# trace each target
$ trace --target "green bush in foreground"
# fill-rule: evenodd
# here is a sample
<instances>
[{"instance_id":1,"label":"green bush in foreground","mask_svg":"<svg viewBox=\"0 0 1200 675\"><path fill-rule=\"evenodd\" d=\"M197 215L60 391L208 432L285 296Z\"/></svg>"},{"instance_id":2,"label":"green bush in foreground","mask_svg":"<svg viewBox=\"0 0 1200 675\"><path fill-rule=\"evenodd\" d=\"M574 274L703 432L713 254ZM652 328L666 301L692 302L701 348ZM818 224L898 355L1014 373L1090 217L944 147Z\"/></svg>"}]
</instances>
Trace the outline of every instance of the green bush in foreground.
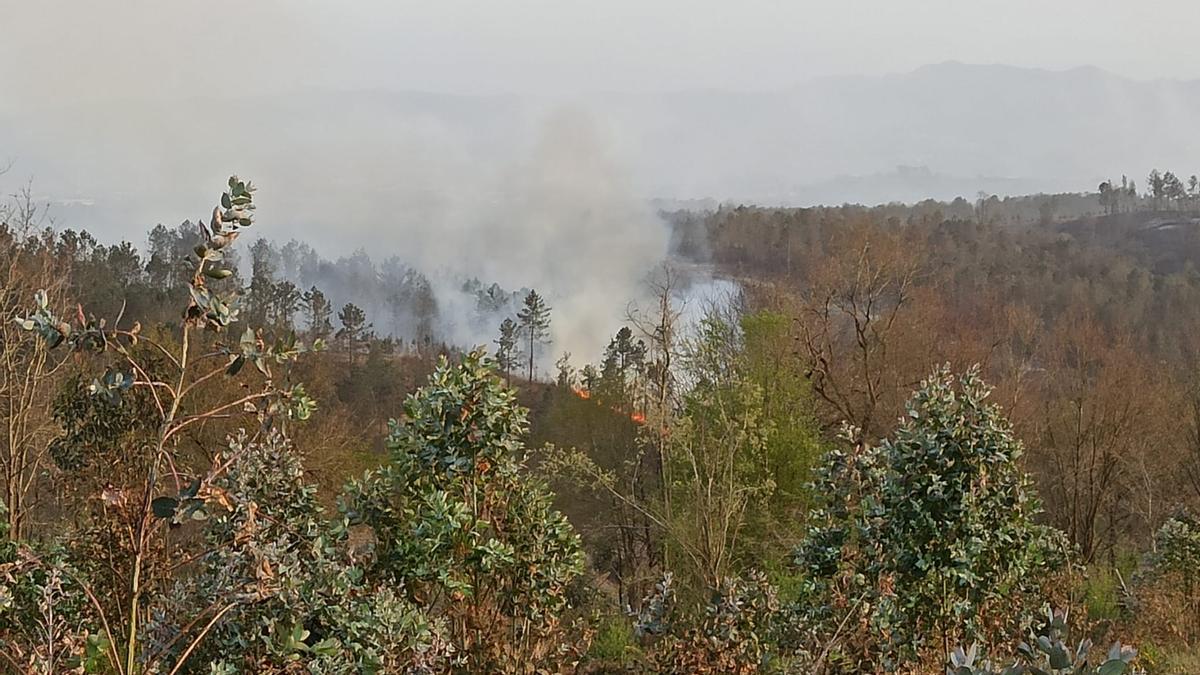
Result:
<instances>
[{"instance_id":1,"label":"green bush in foreground","mask_svg":"<svg viewBox=\"0 0 1200 675\"><path fill-rule=\"evenodd\" d=\"M443 360L425 386L407 399L404 419L393 423L388 442L392 463L349 485L342 506L352 523L367 526L374 535L374 551L365 573L396 585L411 602L446 619L448 637L464 667L471 672L528 672L563 667L578 660L587 646L587 631L563 624L562 615L569 607L567 590L583 570L584 557L578 535L564 517L552 508L552 494L545 486L529 477L525 469L523 440L527 432L527 413L495 374L492 361L481 352L473 352L455 366Z\"/></svg>"},{"instance_id":2,"label":"green bush in foreground","mask_svg":"<svg viewBox=\"0 0 1200 675\"><path fill-rule=\"evenodd\" d=\"M967 639L993 643L1020 631L1021 621L1043 602L1038 592L1047 575L1065 562L1062 534L1035 521L1040 509L1030 479L1017 466L1024 449L998 407L986 401L990 391L973 368L958 379L942 368L917 389L895 434L876 446L860 441L854 429L847 432L854 449L829 453L814 492L828 496L793 559L806 579L796 611L835 664L846 673L892 669Z\"/></svg>"}]
</instances>

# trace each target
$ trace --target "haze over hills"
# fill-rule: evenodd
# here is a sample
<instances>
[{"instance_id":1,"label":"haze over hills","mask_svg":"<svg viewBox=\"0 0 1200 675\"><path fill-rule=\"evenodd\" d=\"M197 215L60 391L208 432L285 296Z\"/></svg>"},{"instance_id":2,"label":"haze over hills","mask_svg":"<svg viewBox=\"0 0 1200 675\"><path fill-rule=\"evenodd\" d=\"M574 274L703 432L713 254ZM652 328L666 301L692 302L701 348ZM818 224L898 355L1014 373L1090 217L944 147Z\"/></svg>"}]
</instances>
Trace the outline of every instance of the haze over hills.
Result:
<instances>
[{"instance_id":1,"label":"haze over hills","mask_svg":"<svg viewBox=\"0 0 1200 675\"><path fill-rule=\"evenodd\" d=\"M262 184L276 222L303 229L336 221L339 236L317 243L342 249L367 244L367 236L411 240L412 228L472 218L503 203L512 177L545 142L585 143L578 150L605 154L631 198L732 200L765 204L873 203L975 195L1088 190L1103 178L1127 173L1140 182L1153 165L1189 174L1200 147L1193 125L1200 116L1200 81L1135 81L1092 68L1057 71L949 62L894 75L823 78L778 91L694 90L645 94L597 94L568 101L516 96L460 96L416 92L304 90L285 95L235 96L228 100L138 101L53 110L22 109L19 100L0 107L0 156L13 162L6 189L30 177L39 196L57 201L60 222L118 236L141 232L148 223L179 221L179 204L204 203L198 193L226 172L236 151L236 167ZM569 140L546 130L564 117L572 118ZM392 225L384 234L370 228L381 222Z\"/></svg>"},{"instance_id":2,"label":"haze over hills","mask_svg":"<svg viewBox=\"0 0 1200 675\"><path fill-rule=\"evenodd\" d=\"M981 190L1003 194L1091 189L1103 177L1126 172L1139 179L1154 165L1187 165L1200 145L1192 129L1200 114L1200 81L1133 81L1089 67L1059 72L1022 68L944 63L897 76L824 78L785 91L764 93L690 92L643 98L624 117L632 128L637 118L654 121L639 139L652 175L667 177L656 186L659 193L695 196L727 196L756 202L807 204L948 198Z\"/></svg>"}]
</instances>

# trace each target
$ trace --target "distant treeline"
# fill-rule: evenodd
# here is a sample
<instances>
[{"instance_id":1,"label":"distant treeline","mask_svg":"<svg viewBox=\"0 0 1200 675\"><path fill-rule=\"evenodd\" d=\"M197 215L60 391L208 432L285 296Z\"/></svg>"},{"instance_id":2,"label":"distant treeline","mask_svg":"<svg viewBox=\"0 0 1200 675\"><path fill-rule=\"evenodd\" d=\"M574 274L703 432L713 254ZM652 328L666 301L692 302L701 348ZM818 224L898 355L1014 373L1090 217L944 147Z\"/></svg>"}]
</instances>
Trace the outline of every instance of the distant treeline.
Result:
<instances>
[{"instance_id":1,"label":"distant treeline","mask_svg":"<svg viewBox=\"0 0 1200 675\"><path fill-rule=\"evenodd\" d=\"M506 317L514 317L529 289L510 290L472 278L439 278L436 289L430 276L393 256L374 261L363 249L333 260L321 256L308 244L293 240L281 244L260 238L247 248L248 261L231 249L226 262L232 274L220 284L239 290L242 317L249 323L277 331L318 331L350 304L363 312L373 334L408 349L435 347L465 335L491 336ZM197 223L185 222L176 227L156 226L148 232L145 246L139 247L128 241L104 245L86 231L46 229L41 236L71 268L72 295L98 313L113 314L125 304L127 313L155 322L168 321L186 295L187 258L202 240L202 230ZM334 324L328 333L336 333L342 326Z\"/></svg>"}]
</instances>

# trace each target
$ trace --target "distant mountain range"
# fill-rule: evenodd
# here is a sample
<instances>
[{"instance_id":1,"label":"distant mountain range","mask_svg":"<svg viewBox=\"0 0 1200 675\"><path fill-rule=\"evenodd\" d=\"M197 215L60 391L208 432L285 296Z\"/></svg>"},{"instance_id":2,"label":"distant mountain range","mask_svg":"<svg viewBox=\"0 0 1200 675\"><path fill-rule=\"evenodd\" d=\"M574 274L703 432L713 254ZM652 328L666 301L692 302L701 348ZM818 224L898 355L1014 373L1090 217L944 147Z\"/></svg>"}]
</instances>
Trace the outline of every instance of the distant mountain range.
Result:
<instances>
[{"instance_id":1,"label":"distant mountain range","mask_svg":"<svg viewBox=\"0 0 1200 675\"><path fill-rule=\"evenodd\" d=\"M598 94L566 102L519 96L480 97L408 92L307 90L279 96L227 95L184 101L126 101L38 111L17 100L0 104L0 160L14 160L13 171L3 179L5 189L31 175L39 195L73 202L65 208L74 224L138 232L157 221L174 222L180 205L208 203L210 186L235 169L272 188L275 213L296 226L338 218L352 239L393 218L436 223L465 191L486 202L488 191L504 190L504 167L524 163L542 136L546 117L564 108L581 119L579 133L588 136L588 118L600 129L601 142L579 143L579 154L604 148L628 171L629 189L646 198L730 200L773 204L866 203L975 196L978 191L1003 194L1091 190L1100 179L1127 173L1141 184L1151 166L1170 168L1185 175L1200 171L1200 81L1136 81L1090 67L1065 71L944 63L902 74L818 79L782 91L696 91ZM576 151L568 138L564 162Z\"/></svg>"},{"instance_id":2,"label":"distant mountain range","mask_svg":"<svg viewBox=\"0 0 1200 675\"><path fill-rule=\"evenodd\" d=\"M758 201L808 203L873 202L971 196L978 190L1002 193L1093 189L1100 179L1126 172L1141 182L1150 167L1171 167L1186 174L1200 171L1200 81L1133 81L1091 67L1060 71L945 63L898 75L830 78L805 83L786 91L754 93L692 92L641 97L626 108L629 127L639 120L656 120L657 124L642 124L639 142L654 165L651 175L661 176L660 192L685 191L690 196L739 196Z\"/></svg>"}]
</instances>

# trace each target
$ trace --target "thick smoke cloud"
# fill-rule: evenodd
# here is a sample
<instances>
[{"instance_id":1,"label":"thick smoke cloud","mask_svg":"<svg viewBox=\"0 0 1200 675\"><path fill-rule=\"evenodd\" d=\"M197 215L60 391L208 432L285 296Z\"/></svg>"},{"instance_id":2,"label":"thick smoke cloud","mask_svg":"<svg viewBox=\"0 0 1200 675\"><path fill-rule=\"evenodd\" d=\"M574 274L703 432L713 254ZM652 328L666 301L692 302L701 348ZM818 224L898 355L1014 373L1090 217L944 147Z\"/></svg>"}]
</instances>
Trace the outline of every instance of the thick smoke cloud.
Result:
<instances>
[{"instance_id":1,"label":"thick smoke cloud","mask_svg":"<svg viewBox=\"0 0 1200 675\"><path fill-rule=\"evenodd\" d=\"M425 325L397 310L387 289L399 287L387 279L414 270L430 282L438 311L431 327L434 339L461 346L490 345L503 318L519 310L519 292L535 288L552 306L551 345L538 353L543 372L566 350L577 362L594 359L644 290L644 277L668 257L669 229L632 182L615 132L581 108L522 107L501 99L493 107L474 99L455 112L439 101L438 115L428 114L420 105L398 106L389 101L340 111L332 128L313 109L330 110L334 104L321 96L298 97L274 106L239 105L211 111L160 107L143 110L158 122L150 127L118 114L100 116L86 132L68 125L69 111L39 120L41 128L63 128L65 137L24 146L48 174L33 173L36 192L73 197L51 205L61 226L96 230L102 238L130 237L137 243L153 222L175 223L201 214L219 186L223 168L235 167L259 184L259 218L253 233L274 242L278 250L292 238L310 244L319 258L343 260L337 265L277 263L277 273L303 289L316 284L338 305L351 301L367 309L378 332L410 339L424 333ZM498 285L514 296L499 311L480 310L477 295L464 284ZM61 165L87 175L85 182L54 169ZM100 164L109 160L128 169L105 173ZM498 142L495 124L515 132ZM447 123L457 112L471 122ZM197 214L178 208L195 204Z\"/></svg>"},{"instance_id":2,"label":"thick smoke cloud","mask_svg":"<svg viewBox=\"0 0 1200 675\"><path fill-rule=\"evenodd\" d=\"M422 247L427 260L432 257L436 268L451 272L441 279L474 276L509 289L534 288L547 297L553 309L552 332L555 352L569 351L578 356L594 354L622 319L626 304L638 297L644 277L668 255L669 229L636 194L624 173L607 149L601 131L586 114L576 111L559 111L547 121L530 157L502 172L492 200L478 205L465 223L444 228L436 226L425 232L437 239ZM460 343L480 340L468 323L452 326L451 336ZM437 294L440 303L459 296L443 286ZM467 311L450 312L450 316L468 316Z\"/></svg>"},{"instance_id":3,"label":"thick smoke cloud","mask_svg":"<svg viewBox=\"0 0 1200 675\"><path fill-rule=\"evenodd\" d=\"M490 172L477 170L469 183L458 173L449 185L424 184L432 203L419 224L410 222L382 228L375 237L381 246L426 275L432 283L438 306L437 334L452 343L462 345L486 344L494 339L499 322L519 309L518 296L497 312L481 312L475 293L463 291L464 282L479 280L485 287L494 283L510 293L535 288L552 305L551 346L540 355L545 368L557 353L571 352L576 359L594 358L624 317L627 306L644 292L643 279L668 257L669 228L639 195L611 149L607 133L587 112L569 109L553 112L543 120L524 159L498 165Z\"/></svg>"}]
</instances>

